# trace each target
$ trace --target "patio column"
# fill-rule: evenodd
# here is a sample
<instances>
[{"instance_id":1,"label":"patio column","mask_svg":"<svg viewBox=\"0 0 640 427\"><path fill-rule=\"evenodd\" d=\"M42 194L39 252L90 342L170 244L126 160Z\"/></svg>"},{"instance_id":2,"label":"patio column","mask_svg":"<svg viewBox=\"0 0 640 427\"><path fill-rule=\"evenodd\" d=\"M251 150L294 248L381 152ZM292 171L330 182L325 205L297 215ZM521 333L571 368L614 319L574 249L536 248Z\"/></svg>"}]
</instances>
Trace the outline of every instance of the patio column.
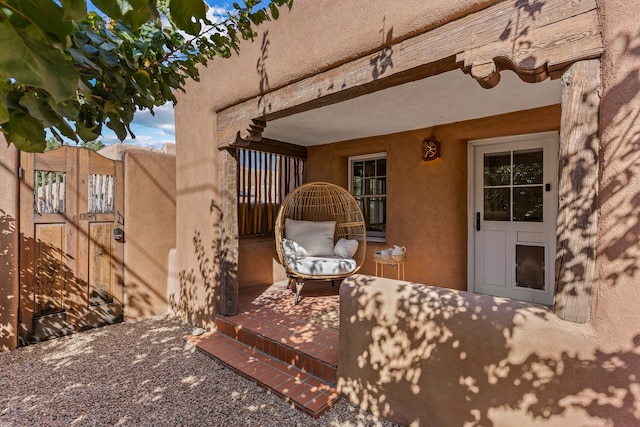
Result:
<instances>
[{"instance_id":1,"label":"patio column","mask_svg":"<svg viewBox=\"0 0 640 427\"><path fill-rule=\"evenodd\" d=\"M598 172L598 155L600 143L598 131L599 126L600 92L600 59L575 62L562 76L562 112L560 136L559 171L559 207L557 223L556 288L554 311L561 319L578 323L585 323L589 320L591 309L595 271L595 255L597 220Z\"/></svg>"},{"instance_id":2,"label":"patio column","mask_svg":"<svg viewBox=\"0 0 640 427\"><path fill-rule=\"evenodd\" d=\"M220 164L221 202L221 238L219 250L220 264L220 314L230 316L237 314L239 309L238 304L238 228L237 209L238 203L237 172L238 168L237 155L237 150L232 147L220 150L219 160Z\"/></svg>"}]
</instances>

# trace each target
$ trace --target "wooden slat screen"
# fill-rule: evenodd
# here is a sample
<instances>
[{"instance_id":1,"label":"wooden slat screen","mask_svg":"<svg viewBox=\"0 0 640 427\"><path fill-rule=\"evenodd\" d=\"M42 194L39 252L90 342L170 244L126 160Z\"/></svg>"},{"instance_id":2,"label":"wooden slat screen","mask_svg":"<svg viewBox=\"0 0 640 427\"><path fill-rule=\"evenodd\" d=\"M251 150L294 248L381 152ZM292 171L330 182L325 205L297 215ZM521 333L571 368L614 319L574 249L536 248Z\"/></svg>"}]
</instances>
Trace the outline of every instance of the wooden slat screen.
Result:
<instances>
[{"instance_id":1,"label":"wooden slat screen","mask_svg":"<svg viewBox=\"0 0 640 427\"><path fill-rule=\"evenodd\" d=\"M239 234L241 238L273 235L275 221L281 202L290 191L302 184L304 172L304 159L295 157L247 149L238 149L238 212Z\"/></svg>"}]
</instances>

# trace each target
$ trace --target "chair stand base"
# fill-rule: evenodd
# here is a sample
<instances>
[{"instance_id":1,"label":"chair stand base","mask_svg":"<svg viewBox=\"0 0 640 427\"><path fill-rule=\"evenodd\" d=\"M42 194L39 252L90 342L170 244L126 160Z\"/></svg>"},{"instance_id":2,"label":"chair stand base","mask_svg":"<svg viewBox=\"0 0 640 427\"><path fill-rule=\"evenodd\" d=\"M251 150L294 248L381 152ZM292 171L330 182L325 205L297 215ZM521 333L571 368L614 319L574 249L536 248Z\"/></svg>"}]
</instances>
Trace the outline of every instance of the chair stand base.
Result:
<instances>
[{"instance_id":1,"label":"chair stand base","mask_svg":"<svg viewBox=\"0 0 640 427\"><path fill-rule=\"evenodd\" d=\"M296 293L294 305L298 305L300 299L300 295L304 285L304 281L300 280L297 280L295 281Z\"/></svg>"}]
</instances>

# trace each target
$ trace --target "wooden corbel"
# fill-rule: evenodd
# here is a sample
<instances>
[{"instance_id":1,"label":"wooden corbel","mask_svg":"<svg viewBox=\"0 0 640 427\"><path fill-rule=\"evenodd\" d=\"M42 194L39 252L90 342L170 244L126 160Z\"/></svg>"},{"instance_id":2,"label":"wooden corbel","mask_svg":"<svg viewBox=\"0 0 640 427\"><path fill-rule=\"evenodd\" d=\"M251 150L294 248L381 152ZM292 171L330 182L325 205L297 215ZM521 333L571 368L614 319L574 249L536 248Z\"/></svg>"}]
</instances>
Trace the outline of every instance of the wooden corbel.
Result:
<instances>
[{"instance_id":1,"label":"wooden corbel","mask_svg":"<svg viewBox=\"0 0 640 427\"><path fill-rule=\"evenodd\" d=\"M567 66L578 60L588 59L598 57L603 51L596 13L585 13L571 18L571 26L562 21L540 26L520 29L514 28L507 32L511 35L494 41L456 54L456 61L462 70L477 80L483 88L494 88L500 81L500 70L513 70L523 81L531 83L539 82L549 78L559 78Z\"/></svg>"},{"instance_id":2,"label":"wooden corbel","mask_svg":"<svg viewBox=\"0 0 640 427\"><path fill-rule=\"evenodd\" d=\"M223 134L218 133L218 149L224 149L234 147L238 148L247 147L252 142L259 142L262 138L262 134L266 126L266 121L257 119L252 119L247 122L243 121L241 125L237 125L233 128L227 128Z\"/></svg>"}]
</instances>

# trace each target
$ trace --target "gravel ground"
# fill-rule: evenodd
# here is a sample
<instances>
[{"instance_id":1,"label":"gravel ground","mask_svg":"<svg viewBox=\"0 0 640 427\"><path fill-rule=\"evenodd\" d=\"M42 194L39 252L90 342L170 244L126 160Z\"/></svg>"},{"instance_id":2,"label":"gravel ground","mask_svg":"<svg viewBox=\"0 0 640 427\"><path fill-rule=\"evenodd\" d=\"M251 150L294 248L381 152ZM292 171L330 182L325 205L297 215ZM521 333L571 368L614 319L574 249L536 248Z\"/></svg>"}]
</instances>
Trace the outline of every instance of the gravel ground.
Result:
<instances>
[{"instance_id":1,"label":"gravel ground","mask_svg":"<svg viewBox=\"0 0 640 427\"><path fill-rule=\"evenodd\" d=\"M390 422L362 412L342 399L321 417L315 420L290 406L280 399L237 375L197 350L182 338L191 332L192 327L173 316L160 316L138 322L128 322L96 329L0 354L0 426L255 426L395 426Z\"/></svg>"}]
</instances>

